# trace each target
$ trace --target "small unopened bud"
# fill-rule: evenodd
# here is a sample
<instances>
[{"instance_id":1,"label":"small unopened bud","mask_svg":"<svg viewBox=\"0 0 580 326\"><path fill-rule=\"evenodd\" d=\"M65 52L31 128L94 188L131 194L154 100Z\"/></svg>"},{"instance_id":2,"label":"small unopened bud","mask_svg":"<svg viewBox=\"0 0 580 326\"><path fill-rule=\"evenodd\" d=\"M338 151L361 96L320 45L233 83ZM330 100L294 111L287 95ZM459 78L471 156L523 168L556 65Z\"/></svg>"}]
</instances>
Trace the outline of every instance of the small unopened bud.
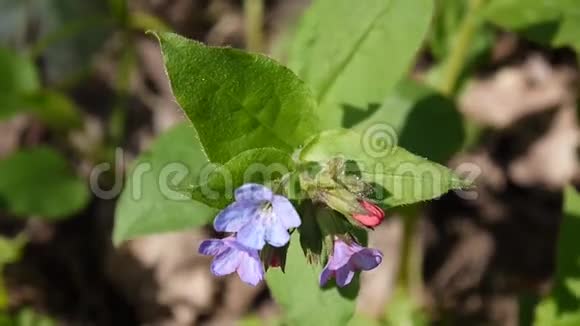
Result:
<instances>
[{"instance_id":1,"label":"small unopened bud","mask_svg":"<svg viewBox=\"0 0 580 326\"><path fill-rule=\"evenodd\" d=\"M285 269L286 257L288 246L280 247L273 247L269 245L266 245L261 252L261 258L264 264L265 271L271 267L275 268L279 267L284 271Z\"/></svg>"},{"instance_id":2,"label":"small unopened bud","mask_svg":"<svg viewBox=\"0 0 580 326\"><path fill-rule=\"evenodd\" d=\"M342 187L338 186L335 188L330 190L326 190L322 191L319 195L319 200L325 203L329 207L342 214L346 216L349 216L355 212L364 212L364 211L358 201L357 196L346 189Z\"/></svg>"},{"instance_id":3,"label":"small unopened bud","mask_svg":"<svg viewBox=\"0 0 580 326\"><path fill-rule=\"evenodd\" d=\"M366 212L364 213L354 213L352 216L354 219L363 225L369 227L374 227L380 224L384 218L384 213L382 209L375 205L369 202L364 200L360 200L360 203Z\"/></svg>"}]
</instances>

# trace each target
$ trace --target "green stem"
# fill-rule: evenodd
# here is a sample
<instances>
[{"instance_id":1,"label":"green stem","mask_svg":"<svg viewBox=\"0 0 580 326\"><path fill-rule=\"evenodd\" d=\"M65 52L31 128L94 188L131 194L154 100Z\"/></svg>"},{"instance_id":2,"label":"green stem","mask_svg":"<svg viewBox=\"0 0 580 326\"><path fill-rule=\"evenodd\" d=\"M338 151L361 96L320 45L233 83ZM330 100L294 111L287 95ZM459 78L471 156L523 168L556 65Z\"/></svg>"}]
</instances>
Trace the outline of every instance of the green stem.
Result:
<instances>
[{"instance_id":1,"label":"green stem","mask_svg":"<svg viewBox=\"0 0 580 326\"><path fill-rule=\"evenodd\" d=\"M440 88L441 92L446 95L452 95L454 92L464 66L474 36L480 24L480 19L479 12L486 0L469 0L467 13L460 26L457 38L450 53L449 60L444 72L443 81Z\"/></svg>"},{"instance_id":2,"label":"green stem","mask_svg":"<svg viewBox=\"0 0 580 326\"><path fill-rule=\"evenodd\" d=\"M411 206L405 207L401 214L403 221L403 236L401 250L401 259L400 270L398 280L398 287L410 292L410 295L418 292L416 291L422 287L422 278L421 273L422 253L420 243L416 242L417 227L419 219L419 205L413 205Z\"/></svg>"},{"instance_id":3,"label":"green stem","mask_svg":"<svg viewBox=\"0 0 580 326\"><path fill-rule=\"evenodd\" d=\"M119 64L120 66L116 88L117 96L117 102L113 108L112 114L109 121L110 139L112 147L119 146L124 137L129 97L131 74L134 64L135 48L134 50L133 41L130 32L125 32L124 39L126 45L123 50L122 58Z\"/></svg>"},{"instance_id":4,"label":"green stem","mask_svg":"<svg viewBox=\"0 0 580 326\"><path fill-rule=\"evenodd\" d=\"M264 8L263 0L245 0L244 4L245 24L246 47L248 51L257 52L263 52L263 42Z\"/></svg>"},{"instance_id":5,"label":"green stem","mask_svg":"<svg viewBox=\"0 0 580 326\"><path fill-rule=\"evenodd\" d=\"M113 25L113 20L105 16L92 16L70 22L65 24L53 32L40 39L33 45L29 51L31 58L36 59L50 46L54 44L70 38L89 30L99 26Z\"/></svg>"}]
</instances>

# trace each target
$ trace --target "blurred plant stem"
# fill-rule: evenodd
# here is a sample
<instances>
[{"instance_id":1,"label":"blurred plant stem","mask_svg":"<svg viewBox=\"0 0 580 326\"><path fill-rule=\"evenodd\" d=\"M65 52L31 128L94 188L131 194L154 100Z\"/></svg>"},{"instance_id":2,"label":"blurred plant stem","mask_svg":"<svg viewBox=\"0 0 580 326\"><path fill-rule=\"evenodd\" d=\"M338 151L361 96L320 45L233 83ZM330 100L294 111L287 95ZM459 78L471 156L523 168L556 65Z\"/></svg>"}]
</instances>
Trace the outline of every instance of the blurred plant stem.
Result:
<instances>
[{"instance_id":1,"label":"blurred plant stem","mask_svg":"<svg viewBox=\"0 0 580 326\"><path fill-rule=\"evenodd\" d=\"M422 270L422 244L418 235L420 223L420 215L421 203L404 207L398 211L402 218L404 228L402 241L400 269L397 283L397 287L407 292L416 305L420 305L421 299L420 297L423 289Z\"/></svg>"},{"instance_id":2,"label":"blurred plant stem","mask_svg":"<svg viewBox=\"0 0 580 326\"><path fill-rule=\"evenodd\" d=\"M131 74L134 67L135 59L135 50L132 37L128 32L123 34L123 45L122 56L119 65L118 74L115 87L117 94L117 101L113 108L109 122L109 143L113 149L121 144L124 138L130 89L131 79Z\"/></svg>"},{"instance_id":3,"label":"blurred plant stem","mask_svg":"<svg viewBox=\"0 0 580 326\"><path fill-rule=\"evenodd\" d=\"M467 11L459 27L456 38L451 47L448 62L443 71L443 77L439 89L442 94L451 98L455 97L458 86L459 80L467 64L468 55L473 45L476 34L482 27L484 22L480 14L482 8L483 8L487 0L468 0ZM468 149L478 142L482 131L481 127L468 119L464 119L465 136L463 144L463 149Z\"/></svg>"},{"instance_id":4,"label":"blurred plant stem","mask_svg":"<svg viewBox=\"0 0 580 326\"><path fill-rule=\"evenodd\" d=\"M458 81L465 66L469 51L472 45L475 34L482 22L479 12L485 3L485 0L468 0L468 5L467 12L459 27L457 38L452 47L449 58L449 63L444 70L442 82L440 86L440 90L444 95L451 96L456 90Z\"/></svg>"},{"instance_id":5,"label":"blurred plant stem","mask_svg":"<svg viewBox=\"0 0 580 326\"><path fill-rule=\"evenodd\" d=\"M109 17L100 15L96 16L91 16L82 18L63 25L54 31L41 38L29 48L29 53L32 59L36 59L45 52L48 47L62 41L70 38L99 26L112 26L114 20Z\"/></svg>"},{"instance_id":6,"label":"blurred plant stem","mask_svg":"<svg viewBox=\"0 0 580 326\"><path fill-rule=\"evenodd\" d=\"M129 24L129 10L127 0L108 0L108 5L109 11L119 25L125 27Z\"/></svg>"},{"instance_id":7,"label":"blurred plant stem","mask_svg":"<svg viewBox=\"0 0 580 326\"><path fill-rule=\"evenodd\" d=\"M13 238L7 238L0 235L0 312L4 312L8 307L8 295L7 290L4 283L3 271L6 265L16 262L21 259L22 251L24 247L28 241L28 237L23 233L22 233Z\"/></svg>"},{"instance_id":8,"label":"blurred plant stem","mask_svg":"<svg viewBox=\"0 0 580 326\"><path fill-rule=\"evenodd\" d=\"M262 52L264 48L264 38L263 34L264 18L264 0L245 0L244 3L245 28L246 46L247 50L254 52Z\"/></svg>"}]
</instances>

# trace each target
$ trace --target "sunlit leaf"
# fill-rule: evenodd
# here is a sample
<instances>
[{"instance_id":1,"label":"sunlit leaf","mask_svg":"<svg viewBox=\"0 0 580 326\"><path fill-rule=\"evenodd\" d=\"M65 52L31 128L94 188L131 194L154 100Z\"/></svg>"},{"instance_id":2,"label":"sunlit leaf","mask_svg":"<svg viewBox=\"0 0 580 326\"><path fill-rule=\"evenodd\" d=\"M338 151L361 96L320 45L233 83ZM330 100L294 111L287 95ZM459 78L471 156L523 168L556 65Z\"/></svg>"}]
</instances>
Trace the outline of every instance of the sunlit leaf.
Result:
<instances>
[{"instance_id":1,"label":"sunlit leaf","mask_svg":"<svg viewBox=\"0 0 580 326\"><path fill-rule=\"evenodd\" d=\"M345 325L352 317L355 307L354 299L358 290L355 283L340 291L334 285L321 288L318 283L319 277L322 267L308 264L300 245L300 235L295 231L292 236L287 256L285 274L278 268L269 269L267 276L267 284L275 300L283 309L286 324L291 325Z\"/></svg>"},{"instance_id":2,"label":"sunlit leaf","mask_svg":"<svg viewBox=\"0 0 580 326\"><path fill-rule=\"evenodd\" d=\"M374 196L386 206L398 206L437 198L451 190L460 189L468 185L446 167L415 155L402 148L392 144L384 143L375 143L364 135L348 130L334 130L324 132L313 138L301 151L300 159L304 161L325 162L337 156L356 164L352 172L360 175L363 180L375 186Z\"/></svg>"},{"instance_id":3,"label":"sunlit leaf","mask_svg":"<svg viewBox=\"0 0 580 326\"><path fill-rule=\"evenodd\" d=\"M196 179L209 162L204 153L191 125L183 124L162 135L155 143L150 150L140 155L130 170L122 193L116 208L115 225L113 238L116 244L135 237L163 232L178 231L210 223L217 211L199 202L193 200L180 191L192 179Z\"/></svg>"},{"instance_id":4,"label":"sunlit leaf","mask_svg":"<svg viewBox=\"0 0 580 326\"><path fill-rule=\"evenodd\" d=\"M349 0L316 0L307 12L298 29L289 57L288 64L313 90L320 106L317 111L324 129L333 129L342 127L344 108L348 106L364 112L381 103L388 93L409 70L428 29L433 9L433 0L366 0L363 5L355 5Z\"/></svg>"},{"instance_id":5,"label":"sunlit leaf","mask_svg":"<svg viewBox=\"0 0 580 326\"><path fill-rule=\"evenodd\" d=\"M235 189L246 183L270 184L287 174L294 171L294 163L290 155L282 151L271 148L260 148L245 151L239 154L224 164L217 167L209 172L202 175L199 180L194 180L194 185L191 191L193 199L204 203L211 207L222 208L233 201L233 196Z\"/></svg>"},{"instance_id":6,"label":"sunlit leaf","mask_svg":"<svg viewBox=\"0 0 580 326\"><path fill-rule=\"evenodd\" d=\"M309 137L317 132L318 124L314 114L315 102L306 86L289 70L273 60L261 55L247 53L236 49L208 47L202 44L171 33L158 33L167 70L176 99L189 118L193 122L205 151L212 162L224 163L236 155L246 150L256 148L272 147L291 153Z\"/></svg>"}]
</instances>

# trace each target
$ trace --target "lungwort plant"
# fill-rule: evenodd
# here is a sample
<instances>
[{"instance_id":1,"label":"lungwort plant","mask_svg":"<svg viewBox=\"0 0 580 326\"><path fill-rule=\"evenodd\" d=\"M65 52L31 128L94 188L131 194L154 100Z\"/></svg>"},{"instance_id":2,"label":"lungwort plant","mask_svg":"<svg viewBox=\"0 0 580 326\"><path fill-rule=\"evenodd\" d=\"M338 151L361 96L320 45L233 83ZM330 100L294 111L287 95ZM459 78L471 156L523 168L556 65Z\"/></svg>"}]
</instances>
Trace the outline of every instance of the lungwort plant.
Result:
<instances>
[{"instance_id":1,"label":"lungwort plant","mask_svg":"<svg viewBox=\"0 0 580 326\"><path fill-rule=\"evenodd\" d=\"M438 136L428 139L419 138L418 130L412 133L402 130L407 109L404 102L386 102L389 107L377 109L407 72L425 36L433 10L431 1L372 1L364 6L352 6L346 1L317 1L306 15L295 37L286 66L269 57L230 48L210 47L171 33L152 33L158 38L175 98L191 123L179 126L161 137L153 147L136 161L118 205L114 241L118 244L125 240L155 233L184 230L212 223L219 236L202 242L198 250L202 254L214 257L210 270L217 276L237 273L243 282L254 285L265 280L273 296L284 309L287 322L292 323L344 325L352 318L358 289L358 272L373 269L387 259L379 250L366 247L366 236L397 207L437 198L449 191L463 188L469 185L443 165L424 158L433 156L440 163L455 150L439 144ZM340 15L342 27L351 29L349 33L323 34L338 23L333 17L319 16L330 7ZM412 18L414 26L403 35L396 32L396 27ZM443 137L458 134L458 125L440 130ZM397 46L375 50L378 41ZM381 111L388 109L395 113L385 120ZM434 92L419 88L420 97ZM409 150L397 144L400 135ZM433 142L432 148L416 145ZM408 83L412 94L418 88ZM456 148L460 141L447 142Z\"/></svg>"}]
</instances>

